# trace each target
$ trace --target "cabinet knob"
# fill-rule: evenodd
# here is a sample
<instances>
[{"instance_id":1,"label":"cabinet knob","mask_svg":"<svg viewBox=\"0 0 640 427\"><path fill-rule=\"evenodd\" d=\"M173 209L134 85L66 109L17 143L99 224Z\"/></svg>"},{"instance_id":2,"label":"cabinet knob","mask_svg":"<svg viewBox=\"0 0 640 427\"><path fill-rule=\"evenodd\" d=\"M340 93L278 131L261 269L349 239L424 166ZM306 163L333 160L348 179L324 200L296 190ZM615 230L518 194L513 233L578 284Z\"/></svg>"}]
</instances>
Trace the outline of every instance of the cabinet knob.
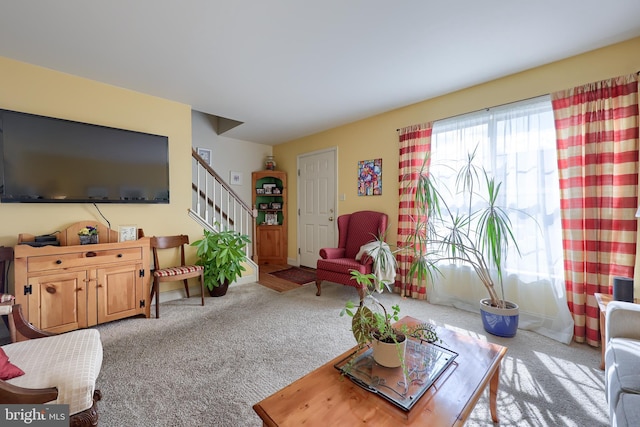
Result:
<instances>
[{"instance_id":1,"label":"cabinet knob","mask_svg":"<svg viewBox=\"0 0 640 427\"><path fill-rule=\"evenodd\" d=\"M120 253L118 254L117 255L118 258L122 258L123 256L124 255Z\"/></svg>"},{"instance_id":2,"label":"cabinet knob","mask_svg":"<svg viewBox=\"0 0 640 427\"><path fill-rule=\"evenodd\" d=\"M45 287L46 291L47 292L51 294L55 294L56 292L56 288L53 286L49 285Z\"/></svg>"},{"instance_id":3,"label":"cabinet knob","mask_svg":"<svg viewBox=\"0 0 640 427\"><path fill-rule=\"evenodd\" d=\"M55 263L59 265L62 264L62 260L56 260Z\"/></svg>"},{"instance_id":4,"label":"cabinet knob","mask_svg":"<svg viewBox=\"0 0 640 427\"><path fill-rule=\"evenodd\" d=\"M93 257L97 256L96 252L91 251L86 253L86 257Z\"/></svg>"}]
</instances>

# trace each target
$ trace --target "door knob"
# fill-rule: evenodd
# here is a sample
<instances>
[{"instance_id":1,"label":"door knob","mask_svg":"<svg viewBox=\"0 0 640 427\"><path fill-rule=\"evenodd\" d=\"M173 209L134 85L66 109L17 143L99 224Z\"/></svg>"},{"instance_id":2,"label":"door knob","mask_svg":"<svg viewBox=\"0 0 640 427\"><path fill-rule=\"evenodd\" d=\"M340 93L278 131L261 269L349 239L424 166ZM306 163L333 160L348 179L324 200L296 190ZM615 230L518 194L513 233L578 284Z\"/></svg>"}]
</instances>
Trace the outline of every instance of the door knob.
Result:
<instances>
[{"instance_id":1,"label":"door knob","mask_svg":"<svg viewBox=\"0 0 640 427\"><path fill-rule=\"evenodd\" d=\"M329 221L333 221L334 218L333 217L329 217L328 219Z\"/></svg>"}]
</instances>

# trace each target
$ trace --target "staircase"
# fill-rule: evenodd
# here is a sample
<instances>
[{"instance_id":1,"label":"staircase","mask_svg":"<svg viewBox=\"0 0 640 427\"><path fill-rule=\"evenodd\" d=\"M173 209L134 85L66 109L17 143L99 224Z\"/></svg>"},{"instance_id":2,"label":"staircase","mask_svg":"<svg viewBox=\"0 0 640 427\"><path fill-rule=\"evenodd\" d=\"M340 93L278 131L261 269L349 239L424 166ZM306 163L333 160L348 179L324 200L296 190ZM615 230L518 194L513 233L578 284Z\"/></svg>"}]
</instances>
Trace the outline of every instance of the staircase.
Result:
<instances>
[{"instance_id":1,"label":"staircase","mask_svg":"<svg viewBox=\"0 0 640 427\"><path fill-rule=\"evenodd\" d=\"M189 215L197 221L203 228L213 231L217 231L221 229L230 229L249 236L250 240L254 242L255 232L255 217L257 212L243 201L217 173L192 149L192 206L189 210ZM237 282L242 283L257 281L259 276L259 267L253 260L253 243L245 247L246 262L250 268Z\"/></svg>"}]
</instances>

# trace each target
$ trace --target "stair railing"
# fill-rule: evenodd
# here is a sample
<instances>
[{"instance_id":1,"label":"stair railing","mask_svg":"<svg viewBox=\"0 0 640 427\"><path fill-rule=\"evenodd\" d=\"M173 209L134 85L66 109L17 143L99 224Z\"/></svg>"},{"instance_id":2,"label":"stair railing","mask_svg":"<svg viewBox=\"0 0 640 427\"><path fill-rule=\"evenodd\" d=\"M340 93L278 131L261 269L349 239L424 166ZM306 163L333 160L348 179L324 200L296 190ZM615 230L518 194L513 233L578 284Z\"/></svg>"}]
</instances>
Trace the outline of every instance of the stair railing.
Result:
<instances>
[{"instance_id":1,"label":"stair railing","mask_svg":"<svg viewBox=\"0 0 640 427\"><path fill-rule=\"evenodd\" d=\"M221 227L225 229L231 229L248 236L253 243L255 235L255 218L257 212L243 201L230 187L206 162L202 157L197 154L196 150L192 149L192 206L189 214L204 227L212 231L217 231ZM252 263L253 251L253 244L248 244L245 250L248 260Z\"/></svg>"}]
</instances>

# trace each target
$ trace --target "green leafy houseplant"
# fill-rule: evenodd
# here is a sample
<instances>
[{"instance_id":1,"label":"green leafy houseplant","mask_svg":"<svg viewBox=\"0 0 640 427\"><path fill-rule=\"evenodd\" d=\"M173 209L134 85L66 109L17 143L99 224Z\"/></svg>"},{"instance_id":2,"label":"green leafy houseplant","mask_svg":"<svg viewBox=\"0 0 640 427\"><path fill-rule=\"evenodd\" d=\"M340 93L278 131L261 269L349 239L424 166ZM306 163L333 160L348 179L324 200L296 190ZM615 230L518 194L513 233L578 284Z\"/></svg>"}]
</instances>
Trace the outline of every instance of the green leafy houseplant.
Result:
<instances>
[{"instance_id":1,"label":"green leafy houseplant","mask_svg":"<svg viewBox=\"0 0 640 427\"><path fill-rule=\"evenodd\" d=\"M428 157L417 174L418 180L402 190L406 192L414 192L415 216L415 230L404 243L404 249L408 250L413 259L408 273L409 277L433 283L435 276L444 274L438 267L445 261L458 267L467 266L471 268L490 296L480 300L480 312L484 329L495 336L512 337L517 332L519 320L519 308L517 304L505 299L503 272L505 261L511 246L519 256L520 251L513 232L513 227L506 208L499 205L502 184L489 174L485 168L478 166L474 163L478 147L468 154L465 163L456 172L455 188L452 192L428 170ZM458 197L464 201L459 208L454 208L454 200ZM496 289L496 283L499 284L500 296ZM526 216L531 216L521 211L517 212Z\"/></svg>"},{"instance_id":2,"label":"green leafy houseplant","mask_svg":"<svg viewBox=\"0 0 640 427\"><path fill-rule=\"evenodd\" d=\"M242 272L246 270L242 263L245 258L245 247L250 241L248 236L235 231L226 229L218 232L205 229L203 238L192 243L191 245L196 247L198 259L195 264L204 266L204 276L205 286L211 291L215 288L225 284L227 285L231 283L241 276Z\"/></svg>"},{"instance_id":3,"label":"green leafy houseplant","mask_svg":"<svg viewBox=\"0 0 640 427\"><path fill-rule=\"evenodd\" d=\"M414 202L418 213L416 220L416 230L406 242L406 248L411 251L414 259L408 274L419 278L433 280L435 274L442 274L436 265L443 261L467 264L472 268L486 289L492 306L505 309L503 278L503 266L511 244L519 255L518 245L513 233L513 228L506 209L498 205L501 185L485 169L474 165L477 148L473 152L468 154L465 164L457 171L455 192L452 192L427 171L427 159L419 172ZM447 201L445 194L462 194L466 201L464 209L454 210ZM496 271L501 294L499 297L491 273L492 269ZM483 203L476 203L478 197ZM482 187L482 194L477 189Z\"/></svg>"},{"instance_id":4,"label":"green leafy houseplant","mask_svg":"<svg viewBox=\"0 0 640 427\"><path fill-rule=\"evenodd\" d=\"M374 343L374 357L377 361L375 353L376 349L375 342L381 342L395 345L398 363L406 373L406 365L404 361L404 350L407 336L430 342L438 341L438 337L434 325L426 322L413 327L403 325L397 328L392 325L399 320L400 306L396 303L388 310L380 300L375 297L375 293L379 293L386 289L391 292L392 279L381 278L391 266L395 267L396 260L393 252L380 235L371 245L371 249L368 253L373 259L374 265L380 270L377 274L371 273L365 274L355 270L351 271L352 279L365 289L365 298L357 305L352 301L347 301L340 315L347 315L352 318L352 331L358 345L359 350Z\"/></svg>"}]
</instances>

